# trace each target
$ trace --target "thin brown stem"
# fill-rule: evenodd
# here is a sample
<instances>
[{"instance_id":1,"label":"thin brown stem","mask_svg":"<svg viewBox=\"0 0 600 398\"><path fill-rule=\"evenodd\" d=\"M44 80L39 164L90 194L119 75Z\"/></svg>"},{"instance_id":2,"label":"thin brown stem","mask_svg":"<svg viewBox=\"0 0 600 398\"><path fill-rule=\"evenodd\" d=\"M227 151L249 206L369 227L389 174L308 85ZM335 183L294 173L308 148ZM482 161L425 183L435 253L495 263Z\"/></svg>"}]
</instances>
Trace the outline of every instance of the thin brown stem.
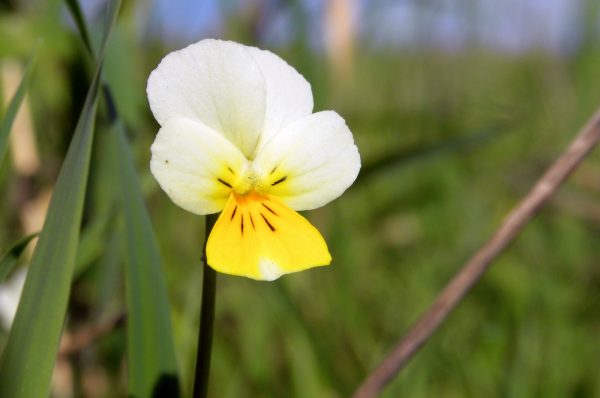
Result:
<instances>
[{"instance_id":1,"label":"thin brown stem","mask_svg":"<svg viewBox=\"0 0 600 398\"><path fill-rule=\"evenodd\" d=\"M59 356L65 357L81 351L91 346L102 337L123 325L126 320L126 312L121 312L101 323L88 326L69 334L64 334L61 343L59 351Z\"/></svg>"},{"instance_id":2,"label":"thin brown stem","mask_svg":"<svg viewBox=\"0 0 600 398\"><path fill-rule=\"evenodd\" d=\"M600 140L600 108L568 147L548 169L527 194L511 211L491 238L478 250L445 287L428 310L414 325L377 368L367 377L354 394L354 398L368 398L377 396L408 362L412 357L425 343L477 282L495 259L514 239L537 212Z\"/></svg>"}]
</instances>

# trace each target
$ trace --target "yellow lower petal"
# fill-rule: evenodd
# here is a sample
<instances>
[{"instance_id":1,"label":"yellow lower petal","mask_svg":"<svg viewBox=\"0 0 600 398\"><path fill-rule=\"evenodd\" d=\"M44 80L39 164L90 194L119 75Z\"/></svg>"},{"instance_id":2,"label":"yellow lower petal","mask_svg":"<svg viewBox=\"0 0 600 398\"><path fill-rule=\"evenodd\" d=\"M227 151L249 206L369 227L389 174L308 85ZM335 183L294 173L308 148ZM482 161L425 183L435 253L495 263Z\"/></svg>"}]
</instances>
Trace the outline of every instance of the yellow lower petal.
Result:
<instances>
[{"instance_id":1,"label":"yellow lower petal","mask_svg":"<svg viewBox=\"0 0 600 398\"><path fill-rule=\"evenodd\" d=\"M260 280L273 280L284 274L303 270L312 267L330 265L331 259L325 241L317 229L298 213L286 206L276 198L255 193L250 193L242 196L232 193L225 207L212 230L207 243L207 262L214 269L223 273L238 275Z\"/></svg>"}]
</instances>

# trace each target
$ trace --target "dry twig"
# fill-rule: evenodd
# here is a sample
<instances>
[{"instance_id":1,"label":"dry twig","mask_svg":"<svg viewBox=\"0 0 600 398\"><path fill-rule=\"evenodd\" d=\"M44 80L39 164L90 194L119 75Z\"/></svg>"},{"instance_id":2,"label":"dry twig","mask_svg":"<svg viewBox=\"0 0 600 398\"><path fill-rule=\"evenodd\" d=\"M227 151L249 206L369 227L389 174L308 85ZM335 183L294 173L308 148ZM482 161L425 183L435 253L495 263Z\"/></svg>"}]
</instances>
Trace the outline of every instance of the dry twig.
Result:
<instances>
[{"instance_id":1,"label":"dry twig","mask_svg":"<svg viewBox=\"0 0 600 398\"><path fill-rule=\"evenodd\" d=\"M98 324L87 326L77 331L70 334L65 334L62 339L59 351L59 355L64 357L78 352L90 346L100 338L117 328L123 325L126 319L126 314L122 312L103 322Z\"/></svg>"},{"instance_id":2,"label":"dry twig","mask_svg":"<svg viewBox=\"0 0 600 398\"><path fill-rule=\"evenodd\" d=\"M470 259L446 286L429 309L413 326L400 342L374 371L367 377L354 394L354 398L368 398L377 396L423 345L478 281L494 259L508 246L542 206L575 169L600 139L600 108L577 136L566 150L547 170L528 193L508 215L495 233Z\"/></svg>"}]
</instances>

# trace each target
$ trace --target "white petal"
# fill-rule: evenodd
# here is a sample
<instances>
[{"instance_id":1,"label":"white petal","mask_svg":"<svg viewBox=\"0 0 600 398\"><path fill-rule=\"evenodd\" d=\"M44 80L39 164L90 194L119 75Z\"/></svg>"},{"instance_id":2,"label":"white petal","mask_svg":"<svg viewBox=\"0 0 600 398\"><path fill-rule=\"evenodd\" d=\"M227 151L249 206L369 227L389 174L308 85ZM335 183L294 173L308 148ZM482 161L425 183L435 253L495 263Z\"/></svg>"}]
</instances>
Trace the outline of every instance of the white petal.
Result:
<instances>
[{"instance_id":1,"label":"white petal","mask_svg":"<svg viewBox=\"0 0 600 398\"><path fill-rule=\"evenodd\" d=\"M27 268L19 268L12 277L0 285L0 322L6 330L9 330L13 322L17 309L27 274Z\"/></svg>"},{"instance_id":2,"label":"white petal","mask_svg":"<svg viewBox=\"0 0 600 398\"><path fill-rule=\"evenodd\" d=\"M207 126L223 134L249 158L253 155L262 131L266 107L267 89L263 75L248 47L237 43L208 39L191 45L181 50L168 54L151 74L148 80L147 92L151 109L158 122L162 125L171 117L184 117L198 120Z\"/></svg>"},{"instance_id":3,"label":"white petal","mask_svg":"<svg viewBox=\"0 0 600 398\"><path fill-rule=\"evenodd\" d=\"M273 53L253 47L248 47L264 76L267 90L266 111L262 136L260 142L265 143L285 126L297 119L312 114L313 100L311 87L304 77L282 59Z\"/></svg>"},{"instance_id":4,"label":"white petal","mask_svg":"<svg viewBox=\"0 0 600 398\"><path fill-rule=\"evenodd\" d=\"M254 167L258 170L266 184L271 186L269 193L277 197L295 210L306 210L320 207L341 195L355 181L360 168L360 157L351 133L342 118L336 112L326 111L313 114L291 123L266 144L253 163Z\"/></svg>"},{"instance_id":5,"label":"white petal","mask_svg":"<svg viewBox=\"0 0 600 398\"><path fill-rule=\"evenodd\" d=\"M151 148L152 155L150 165L152 173L162 188L175 203L186 210L198 214L210 214L222 210L232 189L225 184L232 185L246 166L247 161L241 152L230 142L220 134L199 122L194 120L182 118L171 118L164 123L157 136Z\"/></svg>"}]
</instances>

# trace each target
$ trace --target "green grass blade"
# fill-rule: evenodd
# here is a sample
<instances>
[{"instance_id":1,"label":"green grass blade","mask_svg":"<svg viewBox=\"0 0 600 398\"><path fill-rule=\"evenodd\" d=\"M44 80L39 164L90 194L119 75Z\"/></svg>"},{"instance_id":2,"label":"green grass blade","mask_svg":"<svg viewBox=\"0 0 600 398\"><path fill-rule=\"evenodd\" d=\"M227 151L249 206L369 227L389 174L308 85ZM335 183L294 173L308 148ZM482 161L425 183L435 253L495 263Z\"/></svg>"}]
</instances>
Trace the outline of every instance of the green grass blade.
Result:
<instances>
[{"instance_id":1,"label":"green grass blade","mask_svg":"<svg viewBox=\"0 0 600 398\"><path fill-rule=\"evenodd\" d=\"M102 64L107 41L116 17L115 2L111 2L95 74L90 87L66 157L59 175L38 244L34 253L15 318L0 362L0 397L34 398L49 396L50 385L64 320L70 288L78 243L91 154Z\"/></svg>"},{"instance_id":2,"label":"green grass blade","mask_svg":"<svg viewBox=\"0 0 600 398\"><path fill-rule=\"evenodd\" d=\"M172 334L169 306L165 281L161 267L161 261L155 236L142 196L132 157L123 126L117 121L114 125L115 152L117 157L119 186L124 214L125 241L127 257L125 272L126 284L126 298L128 318L127 327L127 347L129 382L129 396L136 397L166 396L173 397L179 396L179 386Z\"/></svg>"},{"instance_id":3,"label":"green grass blade","mask_svg":"<svg viewBox=\"0 0 600 398\"><path fill-rule=\"evenodd\" d=\"M105 19L104 24L103 35L100 48L99 54L96 60L96 64L100 65L103 61L107 46L107 43L117 18L118 13L121 4L121 0L110 0L107 6L107 10Z\"/></svg>"},{"instance_id":4,"label":"green grass blade","mask_svg":"<svg viewBox=\"0 0 600 398\"><path fill-rule=\"evenodd\" d=\"M111 0L108 5L104 25L103 35L100 47L100 52L97 57L96 61L103 59L107 42L117 17L121 4L121 0ZM89 31L85 22L78 0L65 0L66 3L75 20L77 28L81 36L86 48L90 54L95 55L92 46L89 36Z\"/></svg>"},{"instance_id":5,"label":"green grass blade","mask_svg":"<svg viewBox=\"0 0 600 398\"><path fill-rule=\"evenodd\" d=\"M103 85L103 92L113 126L112 134L116 157L113 161L118 164L118 174L125 225L125 239L127 259L125 271L126 281L126 298L128 317L127 328L128 388L131 397L169 396L176 397L180 395L175 353L172 335L170 312L165 280L162 272L160 255L153 228L145 206L133 160L123 125L118 116L109 86ZM67 0L74 18L78 19L77 13L80 9L77 0ZM79 18L78 28L83 37L88 29L83 18ZM88 44L89 53L93 56L93 51Z\"/></svg>"},{"instance_id":6,"label":"green grass blade","mask_svg":"<svg viewBox=\"0 0 600 398\"><path fill-rule=\"evenodd\" d=\"M29 59L24 75L15 94L10 102L0 125L0 164L1 166L8 149L8 140L12 126L29 85L32 79L34 66L37 56L37 49Z\"/></svg>"},{"instance_id":7,"label":"green grass blade","mask_svg":"<svg viewBox=\"0 0 600 398\"><path fill-rule=\"evenodd\" d=\"M65 0L66 3L73 17L78 30L80 34L82 40L85 46L90 53L93 53L93 51L89 34L82 11L78 1L76 0Z\"/></svg>"},{"instance_id":8,"label":"green grass blade","mask_svg":"<svg viewBox=\"0 0 600 398\"><path fill-rule=\"evenodd\" d=\"M370 180L372 176L383 170L408 164L412 162L428 159L434 159L437 155L441 155L469 149L488 143L493 139L506 131L502 126L498 125L484 130L461 137L456 137L448 138L432 144L421 145L399 152L398 151L371 164L364 165L354 185L359 185Z\"/></svg>"},{"instance_id":9,"label":"green grass blade","mask_svg":"<svg viewBox=\"0 0 600 398\"><path fill-rule=\"evenodd\" d=\"M0 259L0 282L4 281L6 277L14 268L17 263L18 259L29 243L32 239L39 235L38 233L34 233L26 236L22 238L11 247Z\"/></svg>"},{"instance_id":10,"label":"green grass blade","mask_svg":"<svg viewBox=\"0 0 600 398\"><path fill-rule=\"evenodd\" d=\"M117 181L118 198L122 212L123 227L122 232L125 257L125 270L126 306L128 315L127 328L128 390L130 397L161 396L179 396L179 383L171 324L170 309L160 255L153 228L146 208L123 124L117 119L113 124L110 133L105 136L111 139L111 151L106 151L103 160L115 166Z\"/></svg>"},{"instance_id":11,"label":"green grass blade","mask_svg":"<svg viewBox=\"0 0 600 398\"><path fill-rule=\"evenodd\" d=\"M106 237L110 227L114 224L115 210L112 206L104 209L81 232L77 253L77 257L74 272L74 278L77 278L87 271L94 262L100 258L105 248L106 242Z\"/></svg>"},{"instance_id":12,"label":"green grass blade","mask_svg":"<svg viewBox=\"0 0 600 398\"><path fill-rule=\"evenodd\" d=\"M97 73L91 86L70 146L56 185L37 247L34 253L17 312L7 343L0 362L0 396L13 397L48 397L51 379L65 315L78 242L90 159L97 102L100 68Z\"/></svg>"},{"instance_id":13,"label":"green grass blade","mask_svg":"<svg viewBox=\"0 0 600 398\"><path fill-rule=\"evenodd\" d=\"M86 48L93 57L95 54L89 36L89 31L79 4L78 0L65 0L66 4L74 19L78 30ZM116 16L121 4L121 0L112 0L108 5L108 10L106 15L104 31L105 33L101 45L101 52L103 52L106 46L106 42L108 38L107 34L114 24Z\"/></svg>"}]
</instances>

